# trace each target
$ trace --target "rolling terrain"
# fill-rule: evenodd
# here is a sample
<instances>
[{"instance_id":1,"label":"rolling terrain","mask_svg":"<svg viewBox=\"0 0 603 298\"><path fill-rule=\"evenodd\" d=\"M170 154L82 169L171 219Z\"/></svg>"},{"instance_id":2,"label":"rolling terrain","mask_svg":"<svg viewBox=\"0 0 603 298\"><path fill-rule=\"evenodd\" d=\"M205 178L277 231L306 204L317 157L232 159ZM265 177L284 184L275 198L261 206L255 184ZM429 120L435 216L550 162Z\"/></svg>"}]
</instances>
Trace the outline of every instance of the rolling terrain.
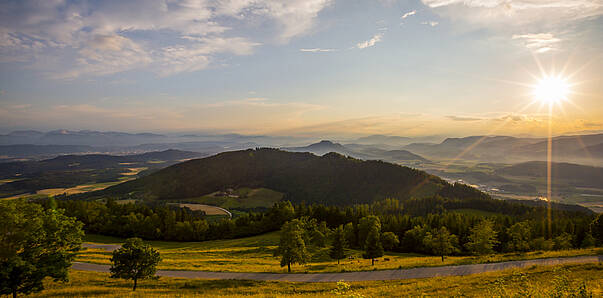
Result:
<instances>
[{"instance_id":1,"label":"rolling terrain","mask_svg":"<svg viewBox=\"0 0 603 298\"><path fill-rule=\"evenodd\" d=\"M281 148L286 151L297 152L309 152L320 156L332 152L360 159L369 160L382 160L395 163L407 164L410 162L416 162L420 163L424 162L428 162L428 160L418 155L406 150L399 149L389 150L383 149L378 146L372 145L348 144L344 145L325 140L303 147L295 147Z\"/></svg>"},{"instance_id":2,"label":"rolling terrain","mask_svg":"<svg viewBox=\"0 0 603 298\"><path fill-rule=\"evenodd\" d=\"M44 195L51 195L63 193L77 193L102 188L128 180L160 168L188 159L203 156L201 153L172 150L168 150L160 152L151 152L134 155L118 156L97 154L81 155L65 155L46 160L36 161L8 162L0 165L0 197L7 197L16 195L40 192Z\"/></svg>"},{"instance_id":3,"label":"rolling terrain","mask_svg":"<svg viewBox=\"0 0 603 298\"><path fill-rule=\"evenodd\" d=\"M101 192L89 194L98 196L136 194L141 198L168 200L198 197L228 188L248 187L253 188L265 188L284 193L284 198L296 202L312 203L316 202L341 205L370 202L390 197L405 199L412 197L419 197L433 196L451 185L437 177L418 170L380 161L364 161L343 156L336 153L329 153L319 157L309 153L295 153L272 149L258 149L222 153L211 157L181 163L136 180L111 187ZM487 197L485 194L475 191L475 197Z\"/></svg>"},{"instance_id":4,"label":"rolling terrain","mask_svg":"<svg viewBox=\"0 0 603 298\"><path fill-rule=\"evenodd\" d=\"M543 138L522 138L506 136L472 136L461 138L448 138L440 143L414 143L404 146L403 148L417 154L431 158L443 159L456 158L488 162L496 162L515 163L529 161L540 161L546 159L546 148L547 140ZM555 162L592 163L603 164L602 155L603 134L593 134L591 135L559 136L553 138L553 158Z\"/></svg>"}]
</instances>

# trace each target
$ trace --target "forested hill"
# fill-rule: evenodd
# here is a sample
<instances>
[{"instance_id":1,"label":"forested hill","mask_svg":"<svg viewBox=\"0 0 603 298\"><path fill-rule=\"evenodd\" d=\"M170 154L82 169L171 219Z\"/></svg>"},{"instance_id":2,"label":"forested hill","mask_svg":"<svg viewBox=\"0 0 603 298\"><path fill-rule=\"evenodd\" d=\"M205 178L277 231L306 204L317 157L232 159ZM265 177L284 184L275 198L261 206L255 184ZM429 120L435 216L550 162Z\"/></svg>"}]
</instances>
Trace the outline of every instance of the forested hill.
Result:
<instances>
[{"instance_id":1,"label":"forested hill","mask_svg":"<svg viewBox=\"0 0 603 298\"><path fill-rule=\"evenodd\" d=\"M248 187L263 187L285 193L285 199L295 202L317 203L342 205L369 202L386 198L406 199L412 197L420 198L440 194L446 197L459 197L486 198L487 195L471 188L453 187L442 179L419 170L380 161L364 161L332 153L321 156L305 153L288 152L275 149L261 149L227 152L206 158L188 161L166 168L148 176L112 187L92 195L104 195L123 196L133 194L149 199L182 199L196 197L227 188Z\"/></svg>"}]
</instances>

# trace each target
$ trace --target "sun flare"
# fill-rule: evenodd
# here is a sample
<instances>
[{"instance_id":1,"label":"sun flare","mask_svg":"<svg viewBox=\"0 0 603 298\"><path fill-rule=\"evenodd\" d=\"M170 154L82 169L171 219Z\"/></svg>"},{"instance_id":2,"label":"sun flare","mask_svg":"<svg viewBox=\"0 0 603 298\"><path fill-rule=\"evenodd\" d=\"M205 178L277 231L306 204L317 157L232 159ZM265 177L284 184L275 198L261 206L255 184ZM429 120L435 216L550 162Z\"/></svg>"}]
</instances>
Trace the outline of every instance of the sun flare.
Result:
<instances>
[{"instance_id":1,"label":"sun flare","mask_svg":"<svg viewBox=\"0 0 603 298\"><path fill-rule=\"evenodd\" d=\"M567 99L567 97L570 91L570 86L567 81L563 78L559 76L548 76L541 79L534 87L533 93L536 99L544 103L551 104L555 104Z\"/></svg>"}]
</instances>

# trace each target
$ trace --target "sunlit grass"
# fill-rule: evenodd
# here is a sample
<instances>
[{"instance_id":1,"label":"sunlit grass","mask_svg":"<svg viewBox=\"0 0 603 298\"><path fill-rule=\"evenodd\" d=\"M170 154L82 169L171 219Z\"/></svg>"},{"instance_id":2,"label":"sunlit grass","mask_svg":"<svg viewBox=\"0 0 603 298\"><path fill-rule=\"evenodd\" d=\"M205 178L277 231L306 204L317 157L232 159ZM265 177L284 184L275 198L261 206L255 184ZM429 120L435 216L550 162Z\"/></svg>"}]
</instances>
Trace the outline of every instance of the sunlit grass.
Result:
<instances>
[{"instance_id":1,"label":"sunlit grass","mask_svg":"<svg viewBox=\"0 0 603 298\"><path fill-rule=\"evenodd\" d=\"M231 240L221 240L201 242L181 242L149 241L151 245L160 251L163 261L159 264L159 269L233 272L264 272L279 273L286 272L286 268L281 267L279 257L274 257L273 253L278 244L279 236L276 232L258 236ZM361 259L362 252L357 250L347 250L355 259L342 260L340 265L328 257L328 248L309 247L313 256L309 264L292 266L292 271L298 273L362 271L452 265L498 262L544 258L603 254L603 249L580 249L556 251L542 251L523 253L513 253L478 256L455 256L447 257L443 263L440 257L409 253L387 253L372 266L370 260ZM78 256L77 261L101 264L110 264L111 253L100 249L84 249ZM92 235L87 237L86 241L102 243L120 243L121 239L109 237Z\"/></svg>"}]
</instances>

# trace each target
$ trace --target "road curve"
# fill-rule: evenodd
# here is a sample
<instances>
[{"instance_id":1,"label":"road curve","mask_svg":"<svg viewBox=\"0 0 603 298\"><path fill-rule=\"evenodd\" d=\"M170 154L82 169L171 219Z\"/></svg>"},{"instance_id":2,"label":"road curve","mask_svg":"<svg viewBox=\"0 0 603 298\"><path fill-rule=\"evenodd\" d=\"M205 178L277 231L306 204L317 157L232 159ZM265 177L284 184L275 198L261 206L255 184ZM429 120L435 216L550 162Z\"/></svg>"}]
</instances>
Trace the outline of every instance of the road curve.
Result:
<instances>
[{"instance_id":1,"label":"road curve","mask_svg":"<svg viewBox=\"0 0 603 298\"><path fill-rule=\"evenodd\" d=\"M461 276L479 273L489 272L515 268L527 267L535 265L546 266L563 264L598 263L603 262L603 255L596 256L584 256L561 258L552 258L480 264L433 267L424 267L408 269L385 270L333 273L290 274L280 273L249 273L227 272L187 271L157 270L157 276L184 278L217 279L256 280L267 281L312 282L334 282L342 280L349 281L401 280L407 279L448 276ZM104 265L76 262L71 267L76 270L102 272L109 272L109 265Z\"/></svg>"}]
</instances>

